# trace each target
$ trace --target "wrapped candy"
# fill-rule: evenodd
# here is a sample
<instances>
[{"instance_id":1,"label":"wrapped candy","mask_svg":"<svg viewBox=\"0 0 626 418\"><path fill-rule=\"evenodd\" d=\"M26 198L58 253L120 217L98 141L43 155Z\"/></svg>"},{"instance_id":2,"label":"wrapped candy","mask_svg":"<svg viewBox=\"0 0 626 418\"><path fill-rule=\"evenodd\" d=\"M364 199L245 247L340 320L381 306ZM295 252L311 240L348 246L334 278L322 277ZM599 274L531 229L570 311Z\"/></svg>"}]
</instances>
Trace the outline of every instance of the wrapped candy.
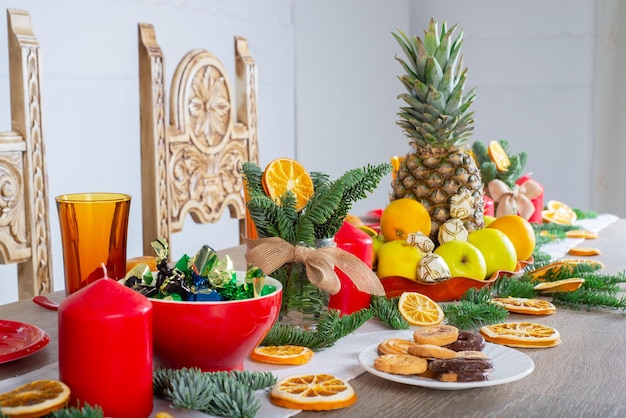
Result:
<instances>
[{"instance_id":1,"label":"wrapped candy","mask_svg":"<svg viewBox=\"0 0 626 418\"><path fill-rule=\"evenodd\" d=\"M219 258L216 252L209 246L204 244L192 258L184 254L171 269L167 264L169 253L167 242L161 239L152 242L158 260L157 265L158 272L150 272L148 266L139 264L129 271L123 281L125 285L149 297L182 301L214 301L246 299L261 296L275 291L273 286L265 285L265 274L258 268L254 266L249 266L243 283L239 282L230 257Z\"/></svg>"},{"instance_id":2,"label":"wrapped candy","mask_svg":"<svg viewBox=\"0 0 626 418\"><path fill-rule=\"evenodd\" d=\"M424 255L420 261L417 268L417 279L428 284L445 280L451 277L451 273L447 264L443 258L432 252L435 247L433 241L427 236L420 232L415 233L410 233L407 238L407 242L412 246L416 246Z\"/></svg>"},{"instance_id":3,"label":"wrapped candy","mask_svg":"<svg viewBox=\"0 0 626 418\"><path fill-rule=\"evenodd\" d=\"M438 232L438 240L440 244L454 240L467 241L469 234L463 223L463 219L468 217L475 211L475 200L469 191L465 190L451 197L451 207L450 214L451 218L442 225Z\"/></svg>"}]
</instances>

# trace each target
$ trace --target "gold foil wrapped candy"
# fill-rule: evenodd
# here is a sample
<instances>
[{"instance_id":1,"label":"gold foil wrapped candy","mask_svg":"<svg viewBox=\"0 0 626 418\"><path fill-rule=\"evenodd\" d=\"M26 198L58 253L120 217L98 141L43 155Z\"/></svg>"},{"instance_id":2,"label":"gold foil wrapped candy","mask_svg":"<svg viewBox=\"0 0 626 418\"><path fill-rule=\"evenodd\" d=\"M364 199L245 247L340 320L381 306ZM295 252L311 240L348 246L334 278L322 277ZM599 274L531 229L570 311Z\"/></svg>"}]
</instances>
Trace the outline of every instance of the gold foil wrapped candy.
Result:
<instances>
[{"instance_id":1,"label":"gold foil wrapped candy","mask_svg":"<svg viewBox=\"0 0 626 418\"><path fill-rule=\"evenodd\" d=\"M417 268L417 279L422 282L429 283L438 282L450 278L451 274L446 262L439 255L432 253L435 247L435 246L431 239L420 232L415 233L410 233L407 238L407 242L411 245L416 246L424 255L420 261Z\"/></svg>"},{"instance_id":2,"label":"gold foil wrapped candy","mask_svg":"<svg viewBox=\"0 0 626 418\"><path fill-rule=\"evenodd\" d=\"M451 218L442 225L438 232L438 240L440 244L454 240L467 241L469 234L463 223L463 219L469 217L474 211L475 201L469 191L463 191L458 194L451 197L451 207L450 214Z\"/></svg>"}]
</instances>

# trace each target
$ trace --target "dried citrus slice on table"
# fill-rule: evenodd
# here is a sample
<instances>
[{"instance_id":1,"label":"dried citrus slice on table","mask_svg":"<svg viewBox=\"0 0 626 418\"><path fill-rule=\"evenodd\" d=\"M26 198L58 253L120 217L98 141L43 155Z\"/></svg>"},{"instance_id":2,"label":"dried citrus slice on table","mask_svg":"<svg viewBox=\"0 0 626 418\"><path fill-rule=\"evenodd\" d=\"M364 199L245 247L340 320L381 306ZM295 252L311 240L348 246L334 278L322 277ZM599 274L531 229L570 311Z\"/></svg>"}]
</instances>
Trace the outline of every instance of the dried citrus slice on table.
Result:
<instances>
[{"instance_id":1,"label":"dried citrus slice on table","mask_svg":"<svg viewBox=\"0 0 626 418\"><path fill-rule=\"evenodd\" d=\"M313 355L313 351L307 347L292 345L281 345L279 346L259 346L251 353L250 358L255 361L274 364L297 365L305 364L310 361Z\"/></svg>"},{"instance_id":2,"label":"dried citrus slice on table","mask_svg":"<svg viewBox=\"0 0 626 418\"><path fill-rule=\"evenodd\" d=\"M581 287L585 280L581 278L570 278L566 279L552 281L548 281L535 285L534 289L539 291L542 293L547 293L568 292L573 291Z\"/></svg>"},{"instance_id":3,"label":"dried citrus slice on table","mask_svg":"<svg viewBox=\"0 0 626 418\"><path fill-rule=\"evenodd\" d=\"M69 399L70 393L69 387L62 382L55 380L38 380L21 386L9 392L0 394L0 411L4 416L13 417L41 417L66 406Z\"/></svg>"},{"instance_id":4,"label":"dried citrus slice on table","mask_svg":"<svg viewBox=\"0 0 626 418\"><path fill-rule=\"evenodd\" d=\"M440 305L425 295L415 292L403 292L398 301L398 308L401 315L412 325L425 326L436 325L442 322L444 318L444 313Z\"/></svg>"},{"instance_id":5,"label":"dried citrus slice on table","mask_svg":"<svg viewBox=\"0 0 626 418\"><path fill-rule=\"evenodd\" d=\"M578 229L576 230L570 230L565 232L565 236L568 238L573 238L592 239L596 239L599 237L598 233L586 230Z\"/></svg>"},{"instance_id":6,"label":"dried citrus slice on table","mask_svg":"<svg viewBox=\"0 0 626 418\"><path fill-rule=\"evenodd\" d=\"M506 152L499 141L491 141L488 145L488 153L491 159L494 163L498 172L507 171L510 165L510 160Z\"/></svg>"},{"instance_id":7,"label":"dried citrus slice on table","mask_svg":"<svg viewBox=\"0 0 626 418\"><path fill-rule=\"evenodd\" d=\"M574 210L570 207L564 203L559 201L554 200L550 200L546 205L547 209L542 211L542 219L547 222L551 222L564 225L570 225L577 220L577 216Z\"/></svg>"},{"instance_id":8,"label":"dried citrus slice on table","mask_svg":"<svg viewBox=\"0 0 626 418\"><path fill-rule=\"evenodd\" d=\"M541 324L529 322L510 322L484 326L480 328L480 332L487 341L494 343L513 347L528 348L545 348L557 346L561 341L559 332L554 328Z\"/></svg>"},{"instance_id":9,"label":"dried citrus slice on table","mask_svg":"<svg viewBox=\"0 0 626 418\"><path fill-rule=\"evenodd\" d=\"M556 307L550 302L542 299L528 298L505 297L503 298L492 298L491 302L502 306L510 312L535 315L547 315L552 314L556 311Z\"/></svg>"},{"instance_id":10,"label":"dried citrus slice on table","mask_svg":"<svg viewBox=\"0 0 626 418\"><path fill-rule=\"evenodd\" d=\"M287 377L282 379L276 383L270 392L270 401L274 404L285 408L307 410L320 410L318 411L338 409L350 406L356 402L357 398L353 388L344 380L330 374L306 374Z\"/></svg>"},{"instance_id":11,"label":"dried citrus slice on table","mask_svg":"<svg viewBox=\"0 0 626 418\"><path fill-rule=\"evenodd\" d=\"M578 256L591 256L600 255L601 253L599 249L588 247L573 247L575 248L571 248L568 252L569 255Z\"/></svg>"},{"instance_id":12,"label":"dried citrus slice on table","mask_svg":"<svg viewBox=\"0 0 626 418\"><path fill-rule=\"evenodd\" d=\"M266 194L273 199L277 200L284 196L287 191L291 191L294 195L296 199L296 210L300 211L304 208L314 192L314 186L311 177L304 167L298 162L294 160L286 158L279 158L270 162L265 169L262 175L262 185Z\"/></svg>"}]
</instances>

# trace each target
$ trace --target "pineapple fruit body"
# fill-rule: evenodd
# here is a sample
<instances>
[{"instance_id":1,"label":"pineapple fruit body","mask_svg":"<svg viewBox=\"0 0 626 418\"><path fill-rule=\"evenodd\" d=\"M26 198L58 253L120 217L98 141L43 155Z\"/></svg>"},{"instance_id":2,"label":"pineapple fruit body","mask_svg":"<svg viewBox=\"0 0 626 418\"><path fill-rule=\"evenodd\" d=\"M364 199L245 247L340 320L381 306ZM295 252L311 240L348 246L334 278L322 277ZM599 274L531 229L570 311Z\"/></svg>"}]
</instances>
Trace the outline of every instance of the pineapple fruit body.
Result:
<instances>
[{"instance_id":1,"label":"pineapple fruit body","mask_svg":"<svg viewBox=\"0 0 626 418\"><path fill-rule=\"evenodd\" d=\"M401 198L413 198L420 202L429 211L432 226L430 237L437 246L439 229L450 217L450 205L451 197L465 190L469 191L474 199L474 212L463 220L464 227L470 232L484 227L483 215L484 207L483 195L484 189L480 172L473 158L464 150L458 147L444 148L423 147L417 149L414 153L408 154L402 162L395 178L392 183L392 192L390 196L391 201Z\"/></svg>"}]
</instances>

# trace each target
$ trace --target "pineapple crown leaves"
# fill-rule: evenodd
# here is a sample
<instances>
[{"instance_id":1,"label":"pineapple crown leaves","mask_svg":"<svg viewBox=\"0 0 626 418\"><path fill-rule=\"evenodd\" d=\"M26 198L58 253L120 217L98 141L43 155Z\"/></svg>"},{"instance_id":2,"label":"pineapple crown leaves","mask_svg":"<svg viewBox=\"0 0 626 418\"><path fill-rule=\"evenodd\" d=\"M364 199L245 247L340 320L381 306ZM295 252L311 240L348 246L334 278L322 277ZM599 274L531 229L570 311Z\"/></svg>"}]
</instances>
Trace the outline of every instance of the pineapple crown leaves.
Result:
<instances>
[{"instance_id":1,"label":"pineapple crown leaves","mask_svg":"<svg viewBox=\"0 0 626 418\"><path fill-rule=\"evenodd\" d=\"M298 212L295 208L296 200L292 192L288 191L276 201L266 195L262 185L262 170L255 163L243 162L242 169L249 197L248 210L257 230L259 237L279 237L293 244L302 243L313 246L316 239L332 238L340 228L354 201L364 198L376 188L382 177L391 171L391 164L385 163L375 166L370 165L349 171L332 182L326 174L318 172L311 173L315 192L302 211Z\"/></svg>"},{"instance_id":2,"label":"pineapple crown leaves","mask_svg":"<svg viewBox=\"0 0 626 418\"><path fill-rule=\"evenodd\" d=\"M483 182L486 186L491 180L498 179L506 183L510 188L514 187L515 183L522 175L526 165L528 157L527 153L523 151L514 155L509 151L509 143L505 140L499 140L502 147L509 157L510 165L506 171L498 171L495 164L489 155L487 145L479 141L475 141L472 145L472 150L477 163L481 172Z\"/></svg>"},{"instance_id":3,"label":"pineapple crown leaves","mask_svg":"<svg viewBox=\"0 0 626 418\"><path fill-rule=\"evenodd\" d=\"M424 32L424 40L418 37L410 37L400 30L392 34L406 55L407 60L395 57L407 73L398 77L408 92L397 96L407 104L400 109L398 123L404 130L406 135L411 138L417 147L430 146L447 148L460 145L467 141L473 130L473 112L468 111L475 98L475 87L463 96L467 75L467 69L463 69L463 57L460 53L462 42L462 32L452 40L457 24L448 30L445 21L441 27L440 36L437 22L431 17L428 30Z\"/></svg>"}]
</instances>

